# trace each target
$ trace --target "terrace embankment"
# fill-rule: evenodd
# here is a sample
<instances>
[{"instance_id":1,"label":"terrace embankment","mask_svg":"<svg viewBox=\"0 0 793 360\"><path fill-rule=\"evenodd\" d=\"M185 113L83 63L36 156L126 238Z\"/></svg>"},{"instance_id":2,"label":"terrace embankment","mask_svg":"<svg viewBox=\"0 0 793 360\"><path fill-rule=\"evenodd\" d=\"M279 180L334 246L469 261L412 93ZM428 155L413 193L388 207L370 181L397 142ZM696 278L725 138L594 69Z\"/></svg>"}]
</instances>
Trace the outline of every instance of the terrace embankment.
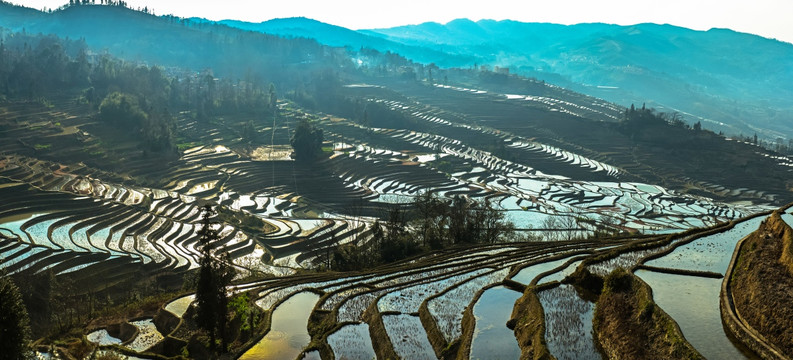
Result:
<instances>
[{"instance_id":1,"label":"terrace embankment","mask_svg":"<svg viewBox=\"0 0 793 360\"><path fill-rule=\"evenodd\" d=\"M516 301L508 326L512 327L521 349L521 354L520 359L553 359L546 345L544 337L545 327L544 312L537 293L538 290L536 286L530 286L525 289L522 297Z\"/></svg>"},{"instance_id":2,"label":"terrace embankment","mask_svg":"<svg viewBox=\"0 0 793 360\"><path fill-rule=\"evenodd\" d=\"M723 315L726 319L731 331L754 350L766 358L785 358L785 354L793 354L793 330L790 326L793 321L793 265L793 229L780 217L780 213L774 212L758 229L739 244L732 268L732 272L727 274L728 282L723 289ZM725 307L727 299L731 300L735 308ZM736 320L742 324L734 326ZM726 314L724 310L735 311Z\"/></svg>"},{"instance_id":3,"label":"terrace embankment","mask_svg":"<svg viewBox=\"0 0 793 360\"><path fill-rule=\"evenodd\" d=\"M675 321L654 303L650 287L639 278L619 267L606 278L604 288L598 300L594 317L594 331L600 346L608 358L623 359L704 359L686 340Z\"/></svg>"}]
</instances>

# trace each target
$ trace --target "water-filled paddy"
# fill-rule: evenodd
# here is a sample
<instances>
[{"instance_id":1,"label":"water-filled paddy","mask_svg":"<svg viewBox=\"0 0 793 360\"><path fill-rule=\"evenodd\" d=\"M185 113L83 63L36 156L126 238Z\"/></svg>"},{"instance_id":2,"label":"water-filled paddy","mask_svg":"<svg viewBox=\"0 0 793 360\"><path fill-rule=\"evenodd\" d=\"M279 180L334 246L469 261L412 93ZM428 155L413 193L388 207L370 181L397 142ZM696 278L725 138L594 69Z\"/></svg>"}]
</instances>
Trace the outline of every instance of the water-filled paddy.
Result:
<instances>
[{"instance_id":1,"label":"water-filled paddy","mask_svg":"<svg viewBox=\"0 0 793 360\"><path fill-rule=\"evenodd\" d=\"M474 307L473 311L476 321L470 356L471 359L516 359L520 357L521 351L512 330L506 327L506 323L510 318L515 302L522 294L499 285L487 290L483 293Z\"/></svg>"},{"instance_id":2,"label":"water-filled paddy","mask_svg":"<svg viewBox=\"0 0 793 360\"><path fill-rule=\"evenodd\" d=\"M404 359L435 359L436 357L433 349L429 341L425 330L422 325L421 320L416 316L404 314L398 315L384 315L382 318L386 331L397 355Z\"/></svg>"},{"instance_id":3,"label":"water-filled paddy","mask_svg":"<svg viewBox=\"0 0 793 360\"><path fill-rule=\"evenodd\" d=\"M302 360L321 360L321 357L319 351L318 351L314 350L316 351L307 352L304 356Z\"/></svg>"},{"instance_id":4,"label":"water-filled paddy","mask_svg":"<svg viewBox=\"0 0 793 360\"><path fill-rule=\"evenodd\" d=\"M561 285L557 287L539 292L538 296L544 309L546 326L545 337L550 354L560 360L569 359L573 360L596 359L602 358L597 349L593 334L592 323L595 304L580 298L573 285Z\"/></svg>"},{"instance_id":5,"label":"water-filled paddy","mask_svg":"<svg viewBox=\"0 0 793 360\"><path fill-rule=\"evenodd\" d=\"M556 260L537 264L529 266L524 268L514 276L513 275L512 280L528 285L535 277L544 272L549 271L565 263L570 258L564 258Z\"/></svg>"},{"instance_id":6,"label":"water-filled paddy","mask_svg":"<svg viewBox=\"0 0 793 360\"><path fill-rule=\"evenodd\" d=\"M688 244L679 247L664 257L647 262L646 264L652 266L715 272L724 274L734 251L736 245L739 240L757 229L765 217L758 217L736 224L731 230L700 238Z\"/></svg>"},{"instance_id":7,"label":"water-filled paddy","mask_svg":"<svg viewBox=\"0 0 793 360\"><path fill-rule=\"evenodd\" d=\"M486 275L483 275L467 281L454 288L440 296L428 301L428 309L434 318L440 330L449 343L460 337L462 332L461 323L464 309L470 304L476 291L490 284L503 280L508 273L508 269L503 269Z\"/></svg>"},{"instance_id":8,"label":"water-filled paddy","mask_svg":"<svg viewBox=\"0 0 793 360\"><path fill-rule=\"evenodd\" d=\"M104 345L119 344L122 342L120 339L110 336L106 329L99 329L88 334L86 337L88 341L95 343L99 345Z\"/></svg>"},{"instance_id":9,"label":"water-filled paddy","mask_svg":"<svg viewBox=\"0 0 793 360\"><path fill-rule=\"evenodd\" d=\"M32 219L49 213L28 213L26 214L21 214L0 218L0 228L8 229L10 231L21 238L24 241L28 241L28 239L24 232L21 229L22 225ZM46 236L46 231L43 235Z\"/></svg>"},{"instance_id":10,"label":"water-filled paddy","mask_svg":"<svg viewBox=\"0 0 793 360\"><path fill-rule=\"evenodd\" d=\"M504 211L504 216L506 220L514 224L517 229L535 229L542 228L542 225L546 219L552 216L554 216L540 212L531 210L524 210L508 210Z\"/></svg>"},{"instance_id":11,"label":"water-filled paddy","mask_svg":"<svg viewBox=\"0 0 793 360\"><path fill-rule=\"evenodd\" d=\"M308 318L320 295L309 292L301 292L292 296L275 309L272 316L272 323L270 331L255 345L240 357L240 359L260 360L269 359L295 359L310 341L310 337L307 330Z\"/></svg>"},{"instance_id":12,"label":"water-filled paddy","mask_svg":"<svg viewBox=\"0 0 793 360\"><path fill-rule=\"evenodd\" d=\"M52 243L48 237L48 230L50 226L62 218L57 219L53 219L37 222L35 224L31 224L26 228L22 229L31 236L30 237L35 244L42 245L52 248L57 248L57 246Z\"/></svg>"},{"instance_id":13,"label":"water-filled paddy","mask_svg":"<svg viewBox=\"0 0 793 360\"><path fill-rule=\"evenodd\" d=\"M335 355L336 359L375 359L376 355L374 352L371 338L369 334L369 325L365 324L352 324L344 326L332 334L328 336L327 341Z\"/></svg>"},{"instance_id":14,"label":"water-filled paddy","mask_svg":"<svg viewBox=\"0 0 793 360\"><path fill-rule=\"evenodd\" d=\"M339 306L338 311L337 319L339 322L350 321L361 321L364 312L369 305L381 295L388 291L384 289L361 294L350 297Z\"/></svg>"},{"instance_id":15,"label":"water-filled paddy","mask_svg":"<svg viewBox=\"0 0 793 360\"><path fill-rule=\"evenodd\" d=\"M392 291L382 297L378 302L378 308L380 312L391 311L396 311L404 313L410 313L417 312L423 300L427 297L443 291L454 284L477 275L488 269L482 269L480 270L461 274L453 276L440 280L407 287Z\"/></svg>"},{"instance_id":16,"label":"water-filled paddy","mask_svg":"<svg viewBox=\"0 0 793 360\"><path fill-rule=\"evenodd\" d=\"M189 296L184 296L172 301L165 306L165 310L170 312L179 317L182 317L189 307L195 298L195 295L187 295Z\"/></svg>"},{"instance_id":17,"label":"water-filled paddy","mask_svg":"<svg viewBox=\"0 0 793 360\"><path fill-rule=\"evenodd\" d=\"M793 214L789 213L785 213L781 215L781 217L788 225L789 226L793 227Z\"/></svg>"},{"instance_id":18,"label":"water-filled paddy","mask_svg":"<svg viewBox=\"0 0 793 360\"><path fill-rule=\"evenodd\" d=\"M554 281L561 281L568 276L573 273L583 260L578 260L568 265L568 266L561 270L543 277L538 280L538 284L546 283Z\"/></svg>"},{"instance_id":19,"label":"water-filled paddy","mask_svg":"<svg viewBox=\"0 0 793 360\"><path fill-rule=\"evenodd\" d=\"M129 344L126 346L131 349L139 352L144 351L163 339L162 335L156 328L152 319L146 319L144 320L135 321L130 323L138 328L139 332L138 336Z\"/></svg>"},{"instance_id":20,"label":"water-filled paddy","mask_svg":"<svg viewBox=\"0 0 793 360\"><path fill-rule=\"evenodd\" d=\"M728 338L724 331L719 310L719 296L722 280L710 278L660 273L638 269L635 274L652 287L654 301L677 322L685 338L704 356L709 359L742 359L747 358Z\"/></svg>"}]
</instances>

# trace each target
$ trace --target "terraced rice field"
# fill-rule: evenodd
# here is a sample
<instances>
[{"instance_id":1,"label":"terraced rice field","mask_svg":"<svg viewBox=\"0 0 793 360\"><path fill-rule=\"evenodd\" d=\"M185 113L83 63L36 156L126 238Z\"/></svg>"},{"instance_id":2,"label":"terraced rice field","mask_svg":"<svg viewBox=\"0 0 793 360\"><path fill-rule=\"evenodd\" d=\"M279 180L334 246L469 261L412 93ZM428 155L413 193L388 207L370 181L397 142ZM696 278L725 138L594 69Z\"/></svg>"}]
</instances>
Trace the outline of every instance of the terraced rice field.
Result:
<instances>
[{"instance_id":1,"label":"terraced rice field","mask_svg":"<svg viewBox=\"0 0 793 360\"><path fill-rule=\"evenodd\" d=\"M640 265L723 273L735 242L756 228L759 218L738 223L732 230L705 237L640 236L714 225L768 209L775 196L746 189L729 189L712 184L696 184L713 191L752 196L755 203L729 204L644 182L633 168L620 167L628 153L599 154L565 142L551 132L515 120L548 115L550 120L580 116L612 122L622 110L605 102L582 103L569 98L497 93L462 87L437 86L409 97L395 96L362 86L349 88L360 97L410 120L415 127L367 128L349 120L316 115L282 102L277 125L256 130L269 132L269 144L243 144L234 130L211 123L200 123L185 115L178 118L178 133L195 144L164 164L153 164L147 158L124 158L120 165L105 156L90 166L80 160L86 135L56 134L48 126L41 132L52 136L62 155L34 152L28 144L38 141L26 134L33 124L61 121L67 126L87 126L88 119L45 111L34 116L6 104L7 136L23 139L0 144L0 266L11 275L49 272L77 277L84 292L123 287L140 276L166 273L177 279L198 266L197 233L202 204L217 204L228 221L216 225L222 239L211 245L215 254L228 253L241 278L254 274L261 280L235 284L233 290L251 290L272 324L268 334L242 358L329 358L430 358L462 356L512 358L520 351L506 324L513 305L526 285L545 284L538 296L545 310L547 346L556 358L599 358L591 334L592 303L580 297L574 286L562 283L580 267L602 276L619 267L633 269ZM392 206L408 203L426 191L446 200L459 196L493 203L522 233L535 235L539 241L451 248L359 273L312 272L321 257L342 243L366 243L372 236L372 224ZM295 121L308 116L323 130L332 155L311 165L295 162L283 153ZM163 339L149 318L132 322L141 333L125 347L141 353ZM183 317L192 298L183 296L164 307L178 317ZM101 329L88 334L88 340L105 345L117 341ZM634 233L633 237L586 239L601 230ZM493 114L477 105L495 101L505 112ZM308 319L324 322L322 329L308 333ZM55 105L65 111L85 111L65 102ZM662 300L673 317L683 317ZM118 173L102 170L118 165Z\"/></svg>"},{"instance_id":2,"label":"terraced rice field","mask_svg":"<svg viewBox=\"0 0 793 360\"><path fill-rule=\"evenodd\" d=\"M760 210L764 207L728 205L677 193L659 186L636 182L614 165L514 133L477 124L478 113L456 113L422 102L422 96L411 100L380 95L368 87L351 88L372 101L415 120L424 130L374 128L368 130L346 119L317 120L336 151L326 162L310 168L289 160L263 160L234 146L237 136L225 128L195 122L186 116L178 121L179 131L201 145L186 150L166 166L152 166L143 160L127 162L122 176L80 164L66 164L13 153L29 153L16 145L9 145L0 161L0 193L5 201L0 208L0 233L4 241L1 266L9 272L54 270L56 275L101 268L122 273L131 263L153 271L166 269L177 273L197 266L196 236L199 204L210 200L229 210L260 218L266 225L256 233L227 223L221 230L223 238L216 251L229 252L242 274L261 273L287 275L302 267L311 267L316 256L339 244L369 239L372 221L383 214L389 203L409 201L426 190L446 199L461 195L473 199L486 199L499 206L518 229L554 239L571 239L592 234L598 226L652 232L684 229L736 218ZM506 101L526 101L542 107L585 116L612 118L616 111L605 103L582 106L566 100L523 96ZM288 145L290 119L314 115L282 106L284 122L272 129L271 147ZM65 126L81 126L81 117L60 114L85 110L63 103L64 111L38 113L36 120L63 121ZM509 161L479 147L490 142L513 150L517 157ZM21 108L8 110L20 132L33 122ZM439 87L440 94L451 92L498 98L502 95L463 88ZM545 229L548 218L570 219L567 229ZM57 138L66 144L75 134L64 134ZM144 187L129 179L149 178Z\"/></svg>"},{"instance_id":3,"label":"terraced rice field","mask_svg":"<svg viewBox=\"0 0 793 360\"><path fill-rule=\"evenodd\" d=\"M579 254L592 254L613 249L615 245L626 244L632 240L603 241L516 243L505 249L501 246L481 246L476 248L445 251L429 257L385 267L367 273L348 276L319 275L305 275L273 280L260 285L245 286L246 289L259 289L260 298L257 304L266 310L274 308L273 319L286 313L303 313L298 327L305 329L308 317L327 319L336 324L329 333L314 333L311 338L327 345L336 358L364 358L388 356L382 354L393 354L405 358L435 358L450 344L456 344L466 341L471 344L471 356L481 357L492 351L492 339L498 339L499 353L519 353L516 341L506 326L513 304L521 293L501 285L510 275L519 273L526 263L549 264L548 258L565 260ZM302 294L319 299L314 306L314 299L299 310L284 311L293 298ZM474 319L471 331L465 329L463 318L467 308L471 310ZM173 307L184 300L178 299L165 308ZM302 312L313 308L311 316ZM322 294L318 296L306 291Z\"/></svg>"},{"instance_id":4,"label":"terraced rice field","mask_svg":"<svg viewBox=\"0 0 793 360\"><path fill-rule=\"evenodd\" d=\"M516 342L506 324L514 302L522 294L502 284L513 274L517 274L525 263L547 263L549 258L567 258L584 253L598 253L631 241L601 241L516 243L507 247L493 245L464 249L451 249L421 259L394 264L363 274L344 276L329 274L298 275L236 285L234 290L253 290L259 293L258 305L267 310L272 322L270 330L260 342L245 353L241 358L295 358L310 341L319 341L320 350L305 352L309 358L317 358L324 346L338 358L372 358L393 355L405 358L435 358L451 344L470 343L471 357L486 358L495 351L502 355L519 353ZM141 330L141 334L125 347L138 351L148 348L162 336L152 328L151 319L130 322ZM309 318L329 319L334 324L327 333L306 334ZM192 296L183 296L165 304L164 309L181 317L192 300ZM102 329L87 335L90 340L99 343L109 343L113 341ZM470 329L464 324L465 311L470 311L474 320Z\"/></svg>"},{"instance_id":5,"label":"terraced rice field","mask_svg":"<svg viewBox=\"0 0 793 360\"><path fill-rule=\"evenodd\" d=\"M378 268L369 272L344 275L324 274L299 275L239 285L235 289L259 291L258 305L271 312L274 326L262 342L242 357L251 356L260 349L289 349L289 357L297 356L310 340L316 345L304 354L312 359L332 353L335 358L436 358L448 351L461 351L461 344L468 344L469 358L515 358L521 352L512 332L506 325L515 302L521 295L509 281L524 283L546 283L537 293L545 315L545 340L552 355L560 359L600 358L592 332L592 320L595 303L586 299L574 285L560 283L577 268L584 267L601 272L620 266L633 269L651 257L668 256L697 241L728 242L731 235L751 227L763 216L737 223L733 228L713 235L678 236L670 241L661 236L639 239L520 243L447 250L415 260ZM638 273L657 291L656 302L678 321L685 335L699 351L718 357L727 354L738 355L725 335L713 332L720 323L717 303L720 280L679 275L668 275L639 269ZM310 318L326 322L327 332L305 333ZM283 346L273 345L272 341L284 341L293 333L300 333L300 346L294 340ZM189 302L190 297L182 297L168 304L164 309L176 309ZM697 281L709 282L716 285L705 287L716 292L701 291ZM678 294L676 284L692 284L684 294ZM290 331L281 329L285 316L289 317ZM636 250L637 244L644 244L642 250ZM714 341L728 342L716 346Z\"/></svg>"},{"instance_id":6,"label":"terraced rice field","mask_svg":"<svg viewBox=\"0 0 793 360\"><path fill-rule=\"evenodd\" d=\"M403 113L419 122L424 122L434 133L405 129L374 129L367 144L339 135L359 131L357 125L334 122L324 127L327 133L338 137L346 145L333 160L356 164L355 170L340 174L347 185L371 193L384 201L404 199L423 191L430 191L442 197L464 194L473 198L488 198L496 201L505 210L522 210L524 214L510 214L519 228L539 228L545 216L585 216L598 223L601 216L618 220L619 225L650 232L710 225L717 221L739 217L760 209L724 206L699 198L684 196L662 187L623 180L619 168L506 132L443 119L443 111L416 102L410 103L373 98L371 102L385 104L393 111ZM537 164L536 156L518 162L505 160L489 152L477 149L461 140L473 136L483 137L508 147L537 154L549 165L542 170L525 164ZM435 169L442 161L453 166L445 178L438 178ZM583 174L574 169L588 169ZM571 178L560 174L576 175ZM587 233L584 225L580 230Z\"/></svg>"},{"instance_id":7,"label":"terraced rice field","mask_svg":"<svg viewBox=\"0 0 793 360\"><path fill-rule=\"evenodd\" d=\"M652 287L654 301L676 321L687 340L706 358L739 359L749 358L744 352L743 347L732 342L724 332L719 307L719 294L721 287L721 279L703 278L680 275L666 274L643 270L639 270L635 273Z\"/></svg>"},{"instance_id":8,"label":"terraced rice field","mask_svg":"<svg viewBox=\"0 0 793 360\"><path fill-rule=\"evenodd\" d=\"M700 238L685 245L677 247L669 254L658 259L645 262L651 266L712 272L722 274L726 271L737 243L743 238L758 228L764 217L757 217L736 225L733 229L720 233Z\"/></svg>"},{"instance_id":9,"label":"terraced rice field","mask_svg":"<svg viewBox=\"0 0 793 360\"><path fill-rule=\"evenodd\" d=\"M241 359L276 359L295 358L308 343L310 339L306 329L310 309L319 297L315 294L308 292L302 292L291 296L285 301L273 312L271 329L265 337L252 348L242 355Z\"/></svg>"},{"instance_id":10,"label":"terraced rice field","mask_svg":"<svg viewBox=\"0 0 793 360\"><path fill-rule=\"evenodd\" d=\"M484 291L473 308L473 314L476 320L476 324L472 341L470 355L470 359L489 359L493 358L512 359L520 357L520 349L514 338L514 334L512 330L506 327L506 323L509 319L515 302L522 294L501 286L497 286Z\"/></svg>"},{"instance_id":11,"label":"terraced rice field","mask_svg":"<svg viewBox=\"0 0 793 360\"><path fill-rule=\"evenodd\" d=\"M558 359L600 359L601 355L597 349L592 328L592 322L595 304L580 298L573 286L569 285L563 285L539 292L539 298L545 312L545 322L546 326L545 337L550 353Z\"/></svg>"},{"instance_id":12,"label":"terraced rice field","mask_svg":"<svg viewBox=\"0 0 793 360\"><path fill-rule=\"evenodd\" d=\"M713 234L679 241L658 250L663 250L650 257L645 256L640 262L652 267L636 270L636 274L652 287L654 301L677 322L687 340L703 355L708 358L752 358L751 352L742 344L738 343L725 334L718 303L723 279L719 278L697 276L704 272L723 276L727 268L738 241L757 229L760 223L765 220L766 216L758 216L735 224L731 229Z\"/></svg>"}]
</instances>

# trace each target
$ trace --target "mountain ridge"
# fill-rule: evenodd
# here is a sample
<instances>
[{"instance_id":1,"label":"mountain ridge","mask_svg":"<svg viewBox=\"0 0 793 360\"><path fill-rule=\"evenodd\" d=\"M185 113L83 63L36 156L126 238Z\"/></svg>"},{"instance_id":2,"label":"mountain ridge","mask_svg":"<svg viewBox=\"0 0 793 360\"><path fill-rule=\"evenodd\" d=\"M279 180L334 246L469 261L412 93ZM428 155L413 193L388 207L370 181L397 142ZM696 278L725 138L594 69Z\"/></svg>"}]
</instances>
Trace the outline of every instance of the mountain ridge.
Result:
<instances>
[{"instance_id":1,"label":"mountain ridge","mask_svg":"<svg viewBox=\"0 0 793 360\"><path fill-rule=\"evenodd\" d=\"M793 44L727 29L694 30L667 24L644 23L626 26L597 23L569 25L486 20L474 21L457 19L445 24L429 23L363 31L370 34L378 33L391 40L418 46L434 43L458 54L476 53L481 55L485 64L507 67L523 75L541 77L543 73L556 73L568 81L564 86L618 103L642 103L692 114L689 121L710 120L710 125L727 122L732 128L709 127L731 133L758 131L768 137L793 137L793 128L788 124L793 112L793 87L783 79L793 76ZM598 90L598 85L620 88L610 91Z\"/></svg>"},{"instance_id":2,"label":"mountain ridge","mask_svg":"<svg viewBox=\"0 0 793 360\"><path fill-rule=\"evenodd\" d=\"M793 77L793 44L727 29L715 28L703 31L668 24L642 23L627 26L601 23L585 23L570 25L547 23L528 23L512 20L486 20L455 19L444 24L433 22L379 29L347 30L368 36L366 45L327 35L318 30L317 22L338 31L340 27L313 20L311 28L305 26L306 19L276 19L261 23L257 31L270 31L280 36L311 36L321 43L332 46L369 46L380 51L394 51L414 61L447 67L498 66L519 74L544 80L620 104L643 103L667 111L680 111L691 124L701 120L707 128L735 135L757 133L766 138L793 138L793 127L790 123L793 111L793 87L783 79ZM257 29L240 21L225 21L226 25L250 29Z\"/></svg>"},{"instance_id":3,"label":"mountain ridge","mask_svg":"<svg viewBox=\"0 0 793 360\"><path fill-rule=\"evenodd\" d=\"M628 26L594 23L567 25L547 23L527 23L511 20L481 20L457 19L444 24L431 22L392 28L356 31L306 18L277 19L256 23L233 20L213 21L196 18L185 19L139 13L149 17L142 20L151 38L158 38L160 52L152 58L159 63L211 67L211 61L189 54L190 31L211 31L196 28L212 23L222 27L212 30L227 37L242 36L238 31L262 33L279 38L313 41L323 45L350 49L369 48L382 52L395 53L417 62L445 67L471 68L480 65L507 68L513 73L534 78L623 105L644 103L665 112L681 112L689 123L701 122L707 128L732 135L757 133L762 139L793 139L793 84L785 80L793 77L793 44L726 29L694 30L667 24L644 23ZM77 15L88 13L108 14L115 11L99 12L95 10L106 6L75 6L49 13L3 3L0 15L0 26L39 32L51 32L74 38L98 39L92 45L127 57L144 58L141 54L149 49L143 45L144 40L128 35L123 42L115 42L119 35L140 24ZM167 21L180 23L182 28L188 29L186 41L163 30ZM91 34L91 27L105 24L113 28L126 27L114 33ZM224 57L221 52L236 51L234 47L220 46L212 57ZM262 49L255 53L239 50L240 54L263 56ZM275 37L266 41L279 42ZM228 71L240 70L230 66Z\"/></svg>"}]
</instances>

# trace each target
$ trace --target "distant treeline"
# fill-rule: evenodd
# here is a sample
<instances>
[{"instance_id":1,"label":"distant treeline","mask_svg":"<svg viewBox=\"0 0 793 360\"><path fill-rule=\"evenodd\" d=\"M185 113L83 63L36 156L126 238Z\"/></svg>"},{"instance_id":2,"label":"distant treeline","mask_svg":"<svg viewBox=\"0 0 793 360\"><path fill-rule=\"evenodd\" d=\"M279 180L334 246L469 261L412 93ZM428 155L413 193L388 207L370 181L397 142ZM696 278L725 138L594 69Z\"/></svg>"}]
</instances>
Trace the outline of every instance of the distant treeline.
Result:
<instances>
[{"instance_id":1,"label":"distant treeline","mask_svg":"<svg viewBox=\"0 0 793 360\"><path fill-rule=\"evenodd\" d=\"M440 199L432 193L426 192L409 204L394 204L383 218L385 222L376 221L372 227L370 240L366 242L353 241L337 247L318 257L316 261L320 267L340 271L359 270L397 261L431 250L438 250L454 245L487 244L515 240L516 236L513 224L505 219L504 212L496 208L489 201L478 201L459 196L449 200Z\"/></svg>"},{"instance_id":2,"label":"distant treeline","mask_svg":"<svg viewBox=\"0 0 793 360\"><path fill-rule=\"evenodd\" d=\"M659 144L664 144L669 146L670 151L675 152L681 149L713 149L723 147L727 145L722 141L726 136L721 132L717 134L709 130L703 128L700 121L690 125L683 120L680 114L675 112L671 113L659 112L651 108L646 108L644 104L640 109L633 104L625 110L623 121L618 124L619 130L637 141ZM775 142L759 139L757 135L746 136L742 135L733 136L734 140L756 145L783 154L793 154L793 138L786 143L780 138Z\"/></svg>"}]
</instances>

